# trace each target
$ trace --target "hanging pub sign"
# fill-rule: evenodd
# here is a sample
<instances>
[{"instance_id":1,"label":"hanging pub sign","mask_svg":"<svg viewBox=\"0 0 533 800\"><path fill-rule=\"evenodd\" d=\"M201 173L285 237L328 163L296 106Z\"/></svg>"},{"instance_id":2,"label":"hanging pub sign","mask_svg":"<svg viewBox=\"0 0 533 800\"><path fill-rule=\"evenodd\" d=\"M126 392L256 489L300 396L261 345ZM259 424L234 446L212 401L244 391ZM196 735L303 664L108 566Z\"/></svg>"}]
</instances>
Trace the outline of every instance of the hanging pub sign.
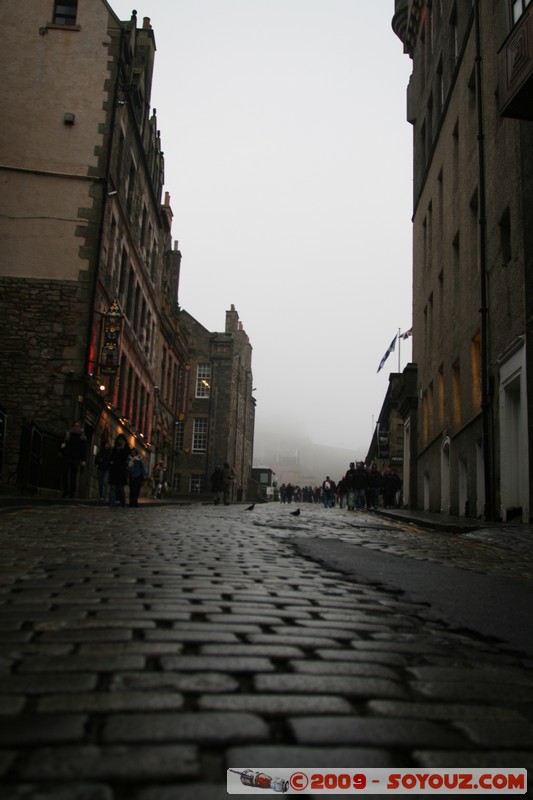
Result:
<instances>
[{"instance_id":1,"label":"hanging pub sign","mask_svg":"<svg viewBox=\"0 0 533 800\"><path fill-rule=\"evenodd\" d=\"M382 429L380 427L378 434L378 458L386 459L389 458L389 434L388 430Z\"/></svg>"},{"instance_id":2,"label":"hanging pub sign","mask_svg":"<svg viewBox=\"0 0 533 800\"><path fill-rule=\"evenodd\" d=\"M123 329L123 316L120 310L117 299L115 299L108 310L104 312L102 323L102 343L100 359L100 372L103 374L115 374L119 368L122 333Z\"/></svg>"}]
</instances>

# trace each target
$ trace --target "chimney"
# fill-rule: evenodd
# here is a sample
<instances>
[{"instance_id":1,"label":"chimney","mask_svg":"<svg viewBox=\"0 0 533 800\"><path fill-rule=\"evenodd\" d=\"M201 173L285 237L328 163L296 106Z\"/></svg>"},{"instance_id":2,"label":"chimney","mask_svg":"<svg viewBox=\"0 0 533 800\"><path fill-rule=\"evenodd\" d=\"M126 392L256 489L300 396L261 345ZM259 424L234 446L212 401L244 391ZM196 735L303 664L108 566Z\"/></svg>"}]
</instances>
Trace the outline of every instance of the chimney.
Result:
<instances>
[{"instance_id":1,"label":"chimney","mask_svg":"<svg viewBox=\"0 0 533 800\"><path fill-rule=\"evenodd\" d=\"M233 304L231 304L231 310L226 311L226 322L225 333L228 334L237 332L239 319L238 318L238 314Z\"/></svg>"},{"instance_id":2,"label":"chimney","mask_svg":"<svg viewBox=\"0 0 533 800\"><path fill-rule=\"evenodd\" d=\"M150 18L148 17L144 17L143 20L143 29L151 29Z\"/></svg>"}]
</instances>

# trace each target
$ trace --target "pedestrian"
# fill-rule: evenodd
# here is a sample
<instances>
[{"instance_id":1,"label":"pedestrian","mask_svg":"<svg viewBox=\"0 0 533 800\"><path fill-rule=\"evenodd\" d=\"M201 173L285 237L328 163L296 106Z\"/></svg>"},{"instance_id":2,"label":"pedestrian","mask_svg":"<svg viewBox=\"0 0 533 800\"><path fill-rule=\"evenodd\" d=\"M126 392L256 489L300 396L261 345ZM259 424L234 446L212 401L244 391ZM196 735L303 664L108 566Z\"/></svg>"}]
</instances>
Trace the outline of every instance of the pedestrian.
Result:
<instances>
[{"instance_id":1,"label":"pedestrian","mask_svg":"<svg viewBox=\"0 0 533 800\"><path fill-rule=\"evenodd\" d=\"M157 462L152 473L153 484L154 484L152 496L155 499L161 499L167 491L166 474L166 470L163 462Z\"/></svg>"},{"instance_id":2,"label":"pedestrian","mask_svg":"<svg viewBox=\"0 0 533 800\"><path fill-rule=\"evenodd\" d=\"M338 481L337 487L337 502L340 509L344 509L346 505L347 491L347 486L345 476Z\"/></svg>"},{"instance_id":3,"label":"pedestrian","mask_svg":"<svg viewBox=\"0 0 533 800\"><path fill-rule=\"evenodd\" d=\"M128 445L124 434L118 434L115 440L112 450L109 468L109 508L114 509L117 500L122 508L126 508L125 487L127 482L128 470L128 461L130 453L130 449Z\"/></svg>"},{"instance_id":4,"label":"pedestrian","mask_svg":"<svg viewBox=\"0 0 533 800\"><path fill-rule=\"evenodd\" d=\"M129 493L129 507L134 508L138 507L138 501L143 481L147 477L148 473L146 465L142 456L137 449L133 448L130 453L128 461Z\"/></svg>"},{"instance_id":5,"label":"pedestrian","mask_svg":"<svg viewBox=\"0 0 533 800\"><path fill-rule=\"evenodd\" d=\"M214 497L214 505L219 505L222 500L223 502L223 472L222 467L219 463L215 468L211 476L211 484Z\"/></svg>"},{"instance_id":6,"label":"pedestrian","mask_svg":"<svg viewBox=\"0 0 533 800\"><path fill-rule=\"evenodd\" d=\"M74 421L72 425L66 433L60 449L60 456L62 460L62 475L63 497L75 498L79 470L86 465L87 438L84 432L80 421Z\"/></svg>"},{"instance_id":7,"label":"pedestrian","mask_svg":"<svg viewBox=\"0 0 533 800\"><path fill-rule=\"evenodd\" d=\"M355 508L358 510L364 509L366 504L366 492L368 484L368 478L366 469L363 462L356 462L355 471L353 475L353 484L355 495Z\"/></svg>"},{"instance_id":8,"label":"pedestrian","mask_svg":"<svg viewBox=\"0 0 533 800\"><path fill-rule=\"evenodd\" d=\"M396 494L401 488L401 481L397 472L389 466L384 470L383 477L383 492L384 508L394 508L396 505Z\"/></svg>"},{"instance_id":9,"label":"pedestrian","mask_svg":"<svg viewBox=\"0 0 533 800\"><path fill-rule=\"evenodd\" d=\"M367 509L377 509L379 505L379 497L383 484L382 476L377 467L376 463L373 463L367 477L368 478L367 499Z\"/></svg>"},{"instance_id":10,"label":"pedestrian","mask_svg":"<svg viewBox=\"0 0 533 800\"><path fill-rule=\"evenodd\" d=\"M344 479L346 490L347 507L349 511L355 510L356 501L354 481L355 481L355 462L350 462L349 468L345 474Z\"/></svg>"},{"instance_id":11,"label":"pedestrian","mask_svg":"<svg viewBox=\"0 0 533 800\"><path fill-rule=\"evenodd\" d=\"M286 487L286 501L289 505L290 504L292 503L295 491L295 489L292 484L293 483L289 482Z\"/></svg>"},{"instance_id":12,"label":"pedestrian","mask_svg":"<svg viewBox=\"0 0 533 800\"><path fill-rule=\"evenodd\" d=\"M109 466L111 458L112 449L107 439L102 445L95 459L95 464L97 467L98 475L99 497L101 502L105 502L108 498L109 484Z\"/></svg>"},{"instance_id":13,"label":"pedestrian","mask_svg":"<svg viewBox=\"0 0 533 800\"><path fill-rule=\"evenodd\" d=\"M323 495L323 502L324 508L334 507L335 503L335 494L336 486L328 474L322 485Z\"/></svg>"},{"instance_id":14,"label":"pedestrian","mask_svg":"<svg viewBox=\"0 0 533 800\"><path fill-rule=\"evenodd\" d=\"M224 505L229 505L232 499L233 491L233 484L235 476L234 470L230 465L228 461L225 461L223 467L223 491Z\"/></svg>"}]
</instances>

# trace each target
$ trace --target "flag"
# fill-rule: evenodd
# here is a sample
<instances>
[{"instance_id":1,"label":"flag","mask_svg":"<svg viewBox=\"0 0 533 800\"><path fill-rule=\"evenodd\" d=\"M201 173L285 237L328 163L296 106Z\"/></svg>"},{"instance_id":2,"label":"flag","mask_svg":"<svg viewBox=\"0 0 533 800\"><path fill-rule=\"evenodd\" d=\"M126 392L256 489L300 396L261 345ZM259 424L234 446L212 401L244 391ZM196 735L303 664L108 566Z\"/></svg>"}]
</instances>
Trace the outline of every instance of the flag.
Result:
<instances>
[{"instance_id":1,"label":"flag","mask_svg":"<svg viewBox=\"0 0 533 800\"><path fill-rule=\"evenodd\" d=\"M413 328L411 327L410 329L401 334L401 338L405 340L412 336L413 334Z\"/></svg>"},{"instance_id":2,"label":"flag","mask_svg":"<svg viewBox=\"0 0 533 800\"><path fill-rule=\"evenodd\" d=\"M382 359L379 365L377 372L381 370L390 354L395 351L396 341L398 337L398 333L393 339Z\"/></svg>"}]
</instances>

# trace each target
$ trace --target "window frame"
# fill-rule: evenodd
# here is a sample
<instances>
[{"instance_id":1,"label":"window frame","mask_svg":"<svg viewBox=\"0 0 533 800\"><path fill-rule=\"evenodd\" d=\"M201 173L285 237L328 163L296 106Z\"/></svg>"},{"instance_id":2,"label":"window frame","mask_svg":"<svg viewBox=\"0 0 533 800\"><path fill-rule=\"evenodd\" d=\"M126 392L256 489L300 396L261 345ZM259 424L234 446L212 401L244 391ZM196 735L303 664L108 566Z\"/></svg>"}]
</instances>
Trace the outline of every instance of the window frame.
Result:
<instances>
[{"instance_id":1,"label":"window frame","mask_svg":"<svg viewBox=\"0 0 533 800\"><path fill-rule=\"evenodd\" d=\"M192 494L199 495L205 492L206 486L205 475L199 475L191 474L189 477L189 493Z\"/></svg>"},{"instance_id":2,"label":"window frame","mask_svg":"<svg viewBox=\"0 0 533 800\"><path fill-rule=\"evenodd\" d=\"M78 0L55 0L53 14L53 24L62 27L77 27ZM73 12L68 12L70 8Z\"/></svg>"},{"instance_id":3,"label":"window frame","mask_svg":"<svg viewBox=\"0 0 533 800\"><path fill-rule=\"evenodd\" d=\"M195 454L205 454L207 451L208 429L208 417L195 417L193 421L192 443L191 448L191 452Z\"/></svg>"},{"instance_id":4,"label":"window frame","mask_svg":"<svg viewBox=\"0 0 533 800\"><path fill-rule=\"evenodd\" d=\"M211 363L203 362L197 364L196 376L195 399L209 399L211 395L211 380L212 374Z\"/></svg>"}]
</instances>

